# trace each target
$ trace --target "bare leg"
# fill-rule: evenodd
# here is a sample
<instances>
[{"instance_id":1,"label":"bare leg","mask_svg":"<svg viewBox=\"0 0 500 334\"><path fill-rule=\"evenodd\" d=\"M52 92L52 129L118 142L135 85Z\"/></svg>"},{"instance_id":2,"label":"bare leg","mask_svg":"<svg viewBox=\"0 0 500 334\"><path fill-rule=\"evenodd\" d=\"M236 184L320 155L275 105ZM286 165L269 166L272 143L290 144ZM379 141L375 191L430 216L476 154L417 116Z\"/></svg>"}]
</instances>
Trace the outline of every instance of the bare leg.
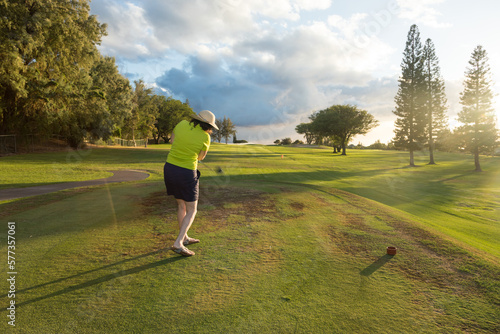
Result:
<instances>
[{"instance_id":1,"label":"bare leg","mask_svg":"<svg viewBox=\"0 0 500 334\"><path fill-rule=\"evenodd\" d=\"M187 233L194 220L195 216L197 212L197 201L191 202L186 202L177 198L178 206L178 213L179 227L180 229L178 237L174 243L174 248L179 248L183 247L183 243L187 238Z\"/></svg>"},{"instance_id":2,"label":"bare leg","mask_svg":"<svg viewBox=\"0 0 500 334\"><path fill-rule=\"evenodd\" d=\"M182 200L178 199L177 200L178 207L177 216L179 226L179 230L180 229L182 225L182 220L183 222L185 215L186 217L186 202Z\"/></svg>"}]
</instances>

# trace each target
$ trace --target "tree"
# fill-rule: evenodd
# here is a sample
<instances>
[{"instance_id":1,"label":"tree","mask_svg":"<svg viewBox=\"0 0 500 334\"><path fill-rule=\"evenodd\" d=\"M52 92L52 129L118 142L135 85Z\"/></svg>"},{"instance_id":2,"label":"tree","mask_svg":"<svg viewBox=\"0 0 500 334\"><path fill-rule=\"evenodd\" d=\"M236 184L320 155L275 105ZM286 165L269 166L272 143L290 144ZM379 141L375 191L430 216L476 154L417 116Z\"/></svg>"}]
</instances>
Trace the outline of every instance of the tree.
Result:
<instances>
[{"instance_id":1,"label":"tree","mask_svg":"<svg viewBox=\"0 0 500 334\"><path fill-rule=\"evenodd\" d=\"M480 153L491 153L497 145L498 132L496 128L495 121L494 111L492 107L492 101L493 95L490 87L491 83L491 77L487 53L479 44L474 50L465 73L464 89L460 96L460 102L463 106L461 111L458 115L458 120L465 125L459 127L458 132L462 135L464 148L468 150L474 155L475 167L475 171L481 171L479 157Z\"/></svg>"},{"instance_id":2,"label":"tree","mask_svg":"<svg viewBox=\"0 0 500 334\"><path fill-rule=\"evenodd\" d=\"M449 152L459 152L460 150L460 143L462 139L460 137L458 132L456 131L453 132L449 129L444 129L440 134L440 135L435 142L436 149L439 149L440 151Z\"/></svg>"},{"instance_id":3,"label":"tree","mask_svg":"<svg viewBox=\"0 0 500 334\"><path fill-rule=\"evenodd\" d=\"M237 144L244 143L248 143L248 141L243 139L244 140L239 139L241 140L237 139L236 134L237 133L234 133L233 138L233 143Z\"/></svg>"},{"instance_id":4,"label":"tree","mask_svg":"<svg viewBox=\"0 0 500 334\"><path fill-rule=\"evenodd\" d=\"M211 135L212 140L216 141L220 143L222 139L222 129L223 125L221 120L220 119L216 119L215 122L219 130L218 130L214 128Z\"/></svg>"},{"instance_id":5,"label":"tree","mask_svg":"<svg viewBox=\"0 0 500 334\"><path fill-rule=\"evenodd\" d=\"M153 88L147 88L145 84L141 79L137 81L134 81L135 87L133 99L133 108L130 117L127 118L125 122L125 131L129 138L135 142L136 133L139 133L146 141L152 135L158 112L158 106L156 98L153 94Z\"/></svg>"},{"instance_id":6,"label":"tree","mask_svg":"<svg viewBox=\"0 0 500 334\"><path fill-rule=\"evenodd\" d=\"M226 118L225 115L222 121L220 130L221 136L225 138L225 142L227 145L228 139L228 138L236 133L236 128L235 126L229 118Z\"/></svg>"},{"instance_id":7,"label":"tree","mask_svg":"<svg viewBox=\"0 0 500 334\"><path fill-rule=\"evenodd\" d=\"M420 149L425 141L425 132L426 118L423 100L424 81L423 72L423 52L417 25L412 25L408 34L403 59L401 64L402 74L399 80L399 88L395 100L396 106L393 112L398 117L395 122L395 137L393 141L396 147L401 148L408 149L410 153L410 166L415 166L414 161L414 151Z\"/></svg>"},{"instance_id":8,"label":"tree","mask_svg":"<svg viewBox=\"0 0 500 334\"><path fill-rule=\"evenodd\" d=\"M328 143L325 143L325 136L322 132L322 128L321 124L318 123L320 122L315 122L316 116L317 116L319 112L315 112L308 117L311 121L311 123L306 123L308 128L307 129L311 134L311 140L317 145L328 145L329 141L331 140L327 138Z\"/></svg>"},{"instance_id":9,"label":"tree","mask_svg":"<svg viewBox=\"0 0 500 334\"><path fill-rule=\"evenodd\" d=\"M368 146L369 149L380 150L385 150L387 149L387 145L383 143L382 144L380 140L377 140L376 142Z\"/></svg>"},{"instance_id":10,"label":"tree","mask_svg":"<svg viewBox=\"0 0 500 334\"><path fill-rule=\"evenodd\" d=\"M300 124L296 126L295 131L299 134L303 134L306 140L307 144L311 144L314 138L313 130L311 127L311 123L300 123Z\"/></svg>"},{"instance_id":11,"label":"tree","mask_svg":"<svg viewBox=\"0 0 500 334\"><path fill-rule=\"evenodd\" d=\"M427 141L429 152L429 164L435 164L434 158L435 140L436 135L447 129L446 110L446 99L444 85L444 81L441 77L438 58L435 53L435 48L431 39L427 39L423 49L423 69L424 87L423 94L424 94L423 103L424 111L426 115L426 125Z\"/></svg>"},{"instance_id":12,"label":"tree","mask_svg":"<svg viewBox=\"0 0 500 334\"><path fill-rule=\"evenodd\" d=\"M181 120L189 117L193 112L187 101L184 103L171 97L165 98L166 97L161 95L156 97L156 101L158 108L158 117L155 125L156 129L153 134L156 143L158 144L160 138L163 138L166 143L170 142L172 132L174 128Z\"/></svg>"},{"instance_id":13,"label":"tree","mask_svg":"<svg viewBox=\"0 0 500 334\"><path fill-rule=\"evenodd\" d=\"M92 125L86 120L85 113L92 113L93 107L103 105L102 96L96 95L93 89L89 72L99 53L96 47L104 33L106 26L98 23L95 16L89 15L90 9L88 1L26 0L11 0L0 2L0 88L0 133L50 133L61 131L73 136L73 147Z\"/></svg>"},{"instance_id":14,"label":"tree","mask_svg":"<svg viewBox=\"0 0 500 334\"><path fill-rule=\"evenodd\" d=\"M223 137L224 139L225 137L225 142L227 145L228 140L231 135L235 136L236 132L236 127L228 117L227 119L225 115L223 119L224 120L215 119L215 123L219 129L220 130L213 129L211 136L213 140L214 140L220 143Z\"/></svg>"},{"instance_id":15,"label":"tree","mask_svg":"<svg viewBox=\"0 0 500 334\"><path fill-rule=\"evenodd\" d=\"M335 146L336 142L342 149L342 155L346 155L346 148L350 140L356 135L365 134L374 127L378 125L378 123L371 114L364 110L359 110L356 106L348 105L335 105L324 110L318 112L314 114L313 128L317 129L320 135L330 137Z\"/></svg>"},{"instance_id":16,"label":"tree","mask_svg":"<svg viewBox=\"0 0 500 334\"><path fill-rule=\"evenodd\" d=\"M125 119L131 116L132 108L132 101L133 91L131 86L129 80L119 73L113 57L101 57L94 65L90 73L93 79L93 91L95 95L102 96L105 100L105 108L100 112L104 117L106 125L106 132L101 137L106 140L109 135L121 136L121 130L124 124Z\"/></svg>"}]
</instances>

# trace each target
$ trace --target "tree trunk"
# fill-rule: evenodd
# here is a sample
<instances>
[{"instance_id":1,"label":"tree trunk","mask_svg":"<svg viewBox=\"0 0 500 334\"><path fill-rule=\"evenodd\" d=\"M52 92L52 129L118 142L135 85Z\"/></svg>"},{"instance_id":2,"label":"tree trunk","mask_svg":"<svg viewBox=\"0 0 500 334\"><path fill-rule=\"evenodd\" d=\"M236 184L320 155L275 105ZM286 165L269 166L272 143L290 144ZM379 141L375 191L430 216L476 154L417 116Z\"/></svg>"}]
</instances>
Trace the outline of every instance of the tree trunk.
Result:
<instances>
[{"instance_id":1,"label":"tree trunk","mask_svg":"<svg viewBox=\"0 0 500 334\"><path fill-rule=\"evenodd\" d=\"M428 164L430 165L434 165L436 164L434 160L434 155L433 150L430 146L429 154L430 156L430 160Z\"/></svg>"},{"instance_id":2,"label":"tree trunk","mask_svg":"<svg viewBox=\"0 0 500 334\"><path fill-rule=\"evenodd\" d=\"M429 160L429 165L435 165L434 156L434 144L433 135L432 116L430 116L429 119L429 156L430 162ZM432 115L432 111L429 111L430 115Z\"/></svg>"},{"instance_id":3,"label":"tree trunk","mask_svg":"<svg viewBox=\"0 0 500 334\"><path fill-rule=\"evenodd\" d=\"M340 155L346 155L346 145L343 145L342 148L342 154Z\"/></svg>"},{"instance_id":4,"label":"tree trunk","mask_svg":"<svg viewBox=\"0 0 500 334\"><path fill-rule=\"evenodd\" d=\"M414 155L413 148L410 148L410 162L409 166L411 167L415 167L414 160Z\"/></svg>"},{"instance_id":5,"label":"tree trunk","mask_svg":"<svg viewBox=\"0 0 500 334\"><path fill-rule=\"evenodd\" d=\"M16 105L16 94L14 90L9 87L7 87L4 94L3 99L4 108L2 116L2 124L0 124L0 134L10 134L17 131L17 124L14 124L15 119Z\"/></svg>"},{"instance_id":6,"label":"tree trunk","mask_svg":"<svg viewBox=\"0 0 500 334\"><path fill-rule=\"evenodd\" d=\"M155 142L155 144L159 144L160 134L159 136L159 133L157 137L154 133L153 135L153 138Z\"/></svg>"},{"instance_id":7,"label":"tree trunk","mask_svg":"<svg viewBox=\"0 0 500 334\"><path fill-rule=\"evenodd\" d=\"M477 146L476 146L474 150L474 155L475 167L475 171L480 172L482 172L482 170L480 166L479 157L479 150Z\"/></svg>"}]
</instances>

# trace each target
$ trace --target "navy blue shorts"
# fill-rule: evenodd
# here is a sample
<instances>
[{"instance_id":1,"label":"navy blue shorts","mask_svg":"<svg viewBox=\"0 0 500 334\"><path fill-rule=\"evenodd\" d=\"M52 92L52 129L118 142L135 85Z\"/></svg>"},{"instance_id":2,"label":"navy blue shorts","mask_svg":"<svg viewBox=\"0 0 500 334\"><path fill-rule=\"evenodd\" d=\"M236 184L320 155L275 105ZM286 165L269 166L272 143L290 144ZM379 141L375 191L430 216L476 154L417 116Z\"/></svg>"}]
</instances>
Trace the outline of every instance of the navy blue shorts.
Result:
<instances>
[{"instance_id":1,"label":"navy blue shorts","mask_svg":"<svg viewBox=\"0 0 500 334\"><path fill-rule=\"evenodd\" d=\"M173 195L177 199L181 199L187 202L193 202L198 200L199 194L199 182L200 172L197 170L192 170L177 166L169 163L165 163L164 168L164 180L168 196L169 195Z\"/></svg>"}]
</instances>

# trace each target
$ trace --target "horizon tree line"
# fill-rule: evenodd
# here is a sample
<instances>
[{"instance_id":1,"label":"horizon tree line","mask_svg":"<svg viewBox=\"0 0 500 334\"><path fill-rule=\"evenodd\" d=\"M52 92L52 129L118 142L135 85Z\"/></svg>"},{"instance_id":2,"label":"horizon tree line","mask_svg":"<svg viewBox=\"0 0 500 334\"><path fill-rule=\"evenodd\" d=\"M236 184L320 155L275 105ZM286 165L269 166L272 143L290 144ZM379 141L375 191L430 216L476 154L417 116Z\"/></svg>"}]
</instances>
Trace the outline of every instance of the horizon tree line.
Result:
<instances>
[{"instance_id":1,"label":"horizon tree line","mask_svg":"<svg viewBox=\"0 0 500 334\"><path fill-rule=\"evenodd\" d=\"M396 115L394 137L389 145L396 149L409 151L409 166L415 166L414 152L426 148L429 153L429 164L436 164L434 154L437 147L443 150L456 150L463 149L473 153L476 171L480 171L479 154L491 154L498 145L498 131L496 127L494 110L492 106L491 76L487 54L483 47L478 45L474 50L465 73L464 88L460 95L461 110L458 114L458 121L464 124L451 131L448 126L447 103L444 80L440 72L439 62L432 39L428 38L422 46L417 25L412 25L409 30L401 64L402 73L398 80L398 91L394 99L395 105L393 112ZM325 136L328 144L333 146L335 154L339 147L344 147L341 154L345 154L345 147L354 134L364 134L377 124L374 119L358 132L353 131L350 136L339 136L339 127L346 126L346 120L341 118L329 119L324 116L328 110L339 106L333 106L328 109L316 112L309 117L313 122L297 124L296 132L304 135L307 143L325 144Z\"/></svg>"}]
</instances>

